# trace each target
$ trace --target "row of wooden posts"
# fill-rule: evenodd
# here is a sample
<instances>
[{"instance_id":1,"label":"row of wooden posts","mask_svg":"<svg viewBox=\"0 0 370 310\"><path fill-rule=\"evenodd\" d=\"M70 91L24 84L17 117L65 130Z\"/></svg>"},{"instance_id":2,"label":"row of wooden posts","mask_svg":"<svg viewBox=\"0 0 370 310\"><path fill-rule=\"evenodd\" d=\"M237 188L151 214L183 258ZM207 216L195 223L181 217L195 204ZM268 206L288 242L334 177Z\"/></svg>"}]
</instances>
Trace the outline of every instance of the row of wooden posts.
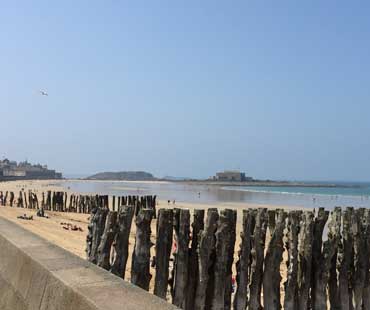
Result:
<instances>
[{"instance_id":1,"label":"row of wooden posts","mask_svg":"<svg viewBox=\"0 0 370 310\"><path fill-rule=\"evenodd\" d=\"M142 208L135 217L134 207L126 204L117 211L110 211L103 207L93 209L87 239L87 252L88 260L125 279L126 266L130 254L132 259L131 270L131 282L148 291L151 279L150 268L150 248L155 244L155 267L154 294L171 302L182 309L243 309L260 310L285 309L289 310L308 309L370 309L370 213L368 209L336 208L330 212L321 208L315 211L293 211L258 209L243 210L241 236L241 241L235 265L236 275L236 288L233 293L233 270L236 235L237 211L229 209L219 211L213 207L207 210L206 219L204 210L194 210L192 224L189 209L159 209L156 230L156 240L154 244L150 241L153 210ZM133 253L129 253L129 236L133 218L135 218L136 232ZM174 262L172 269L169 262L172 258ZM288 257L283 261L284 250ZM171 298L167 294L169 287ZM280 268L286 263L286 268Z\"/></svg>"},{"instance_id":2,"label":"row of wooden posts","mask_svg":"<svg viewBox=\"0 0 370 310\"><path fill-rule=\"evenodd\" d=\"M135 206L136 213L142 208L153 209L155 215L156 201L156 196L112 196L111 203L110 203L108 195L92 195L70 194L68 198L67 192L53 191L41 192L41 201L40 201L37 193L30 190L28 191L20 190L17 198L12 191L0 192L0 205L4 206L8 205L12 207L15 206L20 208L33 209L42 209L46 211L67 212L90 214L93 208L99 206L103 206L111 210L115 211L117 201L117 207L125 205Z\"/></svg>"}]
</instances>

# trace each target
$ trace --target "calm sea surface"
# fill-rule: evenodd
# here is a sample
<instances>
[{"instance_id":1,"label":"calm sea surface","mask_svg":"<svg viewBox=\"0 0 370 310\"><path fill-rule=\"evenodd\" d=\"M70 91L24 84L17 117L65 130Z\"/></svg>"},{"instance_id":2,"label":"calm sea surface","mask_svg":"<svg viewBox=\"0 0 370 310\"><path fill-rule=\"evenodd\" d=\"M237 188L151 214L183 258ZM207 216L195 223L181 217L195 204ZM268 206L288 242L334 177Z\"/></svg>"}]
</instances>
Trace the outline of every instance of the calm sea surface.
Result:
<instances>
[{"instance_id":1,"label":"calm sea surface","mask_svg":"<svg viewBox=\"0 0 370 310\"><path fill-rule=\"evenodd\" d=\"M331 208L339 206L370 207L370 184L366 183L359 183L345 184L353 186L344 188L342 187L329 188L321 187L262 187L232 186L222 187L202 185L193 185L181 183L163 182L159 183L143 182L129 182L121 181L117 182L105 181L82 181L74 180L63 183L66 188L68 187L75 192L96 193L114 195L156 195L162 200L175 200L179 202L202 203L224 203L226 202L264 204L286 206L299 206L312 208L322 206L322 207Z\"/></svg>"}]
</instances>

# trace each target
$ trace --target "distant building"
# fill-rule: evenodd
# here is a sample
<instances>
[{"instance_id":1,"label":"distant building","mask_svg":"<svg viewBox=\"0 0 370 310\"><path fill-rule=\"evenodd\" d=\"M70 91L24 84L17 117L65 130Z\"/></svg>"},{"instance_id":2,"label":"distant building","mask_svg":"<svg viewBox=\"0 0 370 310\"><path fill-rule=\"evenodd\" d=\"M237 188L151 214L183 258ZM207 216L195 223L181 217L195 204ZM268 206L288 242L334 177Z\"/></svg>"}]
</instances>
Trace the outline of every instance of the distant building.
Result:
<instances>
[{"instance_id":1,"label":"distant building","mask_svg":"<svg viewBox=\"0 0 370 310\"><path fill-rule=\"evenodd\" d=\"M41 164L33 165L25 161L18 164L14 161L10 161L7 159L3 159L5 160L0 161L0 180L32 179L62 179L62 174L57 172L54 170L50 170L45 166L39 165Z\"/></svg>"},{"instance_id":2,"label":"distant building","mask_svg":"<svg viewBox=\"0 0 370 310\"><path fill-rule=\"evenodd\" d=\"M214 178L215 180L220 181L243 182L246 181L250 181L254 180L250 177L246 177L245 173L238 171L224 171L222 172L218 172Z\"/></svg>"}]
</instances>

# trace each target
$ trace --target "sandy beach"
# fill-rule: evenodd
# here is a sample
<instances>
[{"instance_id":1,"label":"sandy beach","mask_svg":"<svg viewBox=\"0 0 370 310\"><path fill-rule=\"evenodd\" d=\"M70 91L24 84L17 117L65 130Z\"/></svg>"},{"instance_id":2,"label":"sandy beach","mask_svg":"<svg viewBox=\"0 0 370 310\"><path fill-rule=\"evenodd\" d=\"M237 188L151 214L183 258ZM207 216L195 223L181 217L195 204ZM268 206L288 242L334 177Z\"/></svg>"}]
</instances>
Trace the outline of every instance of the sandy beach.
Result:
<instances>
[{"instance_id":1,"label":"sandy beach","mask_svg":"<svg viewBox=\"0 0 370 310\"><path fill-rule=\"evenodd\" d=\"M89 215L83 214L54 212L48 211L47 214L50 218L44 218L36 217L34 210L6 207L0 207L0 216L5 218L40 236L53 243L83 258L86 258L85 248L86 244L87 228L89 220ZM216 207L220 210L227 208L237 209L237 226L236 231L237 235L235 247L234 258L236 260L239 247L241 241L240 236L242 217L242 210L249 208L262 208L275 209L279 208L292 209L292 207L238 203L208 204L184 203L169 203L159 199L157 208L188 208L191 212L195 209L207 209L211 207ZM0 191L14 191L17 197L19 190L31 190L35 192L39 195L43 192L48 190L55 191L65 191L70 194L73 192L63 187L62 183L67 181L59 181L22 181L4 182L0 183ZM69 223L76 225L82 229L82 231L73 231L64 229L62 223ZM130 237L130 253L132 253L135 240L135 226L133 222ZM156 224L156 220L153 220L151 225L152 231L152 241L155 242ZM126 280L130 280L131 260L129 259L126 270ZM33 220L29 221L16 218L24 213L28 216L33 215ZM151 273L153 276L151 283L151 289L153 289L155 269L151 267ZM281 274L284 275L286 270L286 266L284 262L281 265ZM286 260L287 253L285 252L283 261ZM152 247L152 255L156 255Z\"/></svg>"},{"instance_id":2,"label":"sandy beach","mask_svg":"<svg viewBox=\"0 0 370 310\"><path fill-rule=\"evenodd\" d=\"M24 209L5 207L0 208L0 215L17 223L35 233L82 257L85 257L85 240L88 221L89 216L84 214L52 212L48 212L50 219L36 218L32 221L24 221L17 219L17 216L22 214L35 215L35 211ZM164 208L185 208L191 211L195 209L201 209L216 208L220 210L228 208L237 210L237 236L239 236L241 227L243 209L256 208L279 209L288 209L286 210L298 209L307 210L306 208L300 207L283 206L243 203L221 203L213 204L186 202L174 203L162 200L158 200L157 209ZM69 194L76 193L61 185L68 180L33 180L31 181L22 181L0 182L0 191L13 191L17 197L18 194L22 189L26 191L31 190L36 193L41 197L41 193L47 191L64 191ZM67 221L78 224L84 230L83 233L72 232L66 231L60 227L62 222ZM152 234L155 235L155 219L152 223L153 226ZM37 224L42 222L42 226ZM88 181L78 181L81 182L90 182ZM92 192L88 194L96 194Z\"/></svg>"}]
</instances>

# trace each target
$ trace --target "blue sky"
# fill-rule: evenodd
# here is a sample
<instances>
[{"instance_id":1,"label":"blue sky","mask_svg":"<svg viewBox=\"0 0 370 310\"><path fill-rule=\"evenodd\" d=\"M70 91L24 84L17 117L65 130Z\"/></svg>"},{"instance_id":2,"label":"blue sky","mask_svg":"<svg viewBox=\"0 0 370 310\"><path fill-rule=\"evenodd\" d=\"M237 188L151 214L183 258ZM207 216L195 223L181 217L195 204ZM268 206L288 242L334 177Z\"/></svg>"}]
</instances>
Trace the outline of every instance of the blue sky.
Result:
<instances>
[{"instance_id":1,"label":"blue sky","mask_svg":"<svg viewBox=\"0 0 370 310\"><path fill-rule=\"evenodd\" d=\"M369 181L370 161L370 76L370 3L365 1L158 1L54 1L1 1L0 6L0 100L1 110L0 133L1 157L45 163L68 174L84 174L113 170L147 170L158 176L166 175L207 177L222 169L241 169L258 178ZM48 90L48 98L37 93L39 89Z\"/></svg>"}]
</instances>

